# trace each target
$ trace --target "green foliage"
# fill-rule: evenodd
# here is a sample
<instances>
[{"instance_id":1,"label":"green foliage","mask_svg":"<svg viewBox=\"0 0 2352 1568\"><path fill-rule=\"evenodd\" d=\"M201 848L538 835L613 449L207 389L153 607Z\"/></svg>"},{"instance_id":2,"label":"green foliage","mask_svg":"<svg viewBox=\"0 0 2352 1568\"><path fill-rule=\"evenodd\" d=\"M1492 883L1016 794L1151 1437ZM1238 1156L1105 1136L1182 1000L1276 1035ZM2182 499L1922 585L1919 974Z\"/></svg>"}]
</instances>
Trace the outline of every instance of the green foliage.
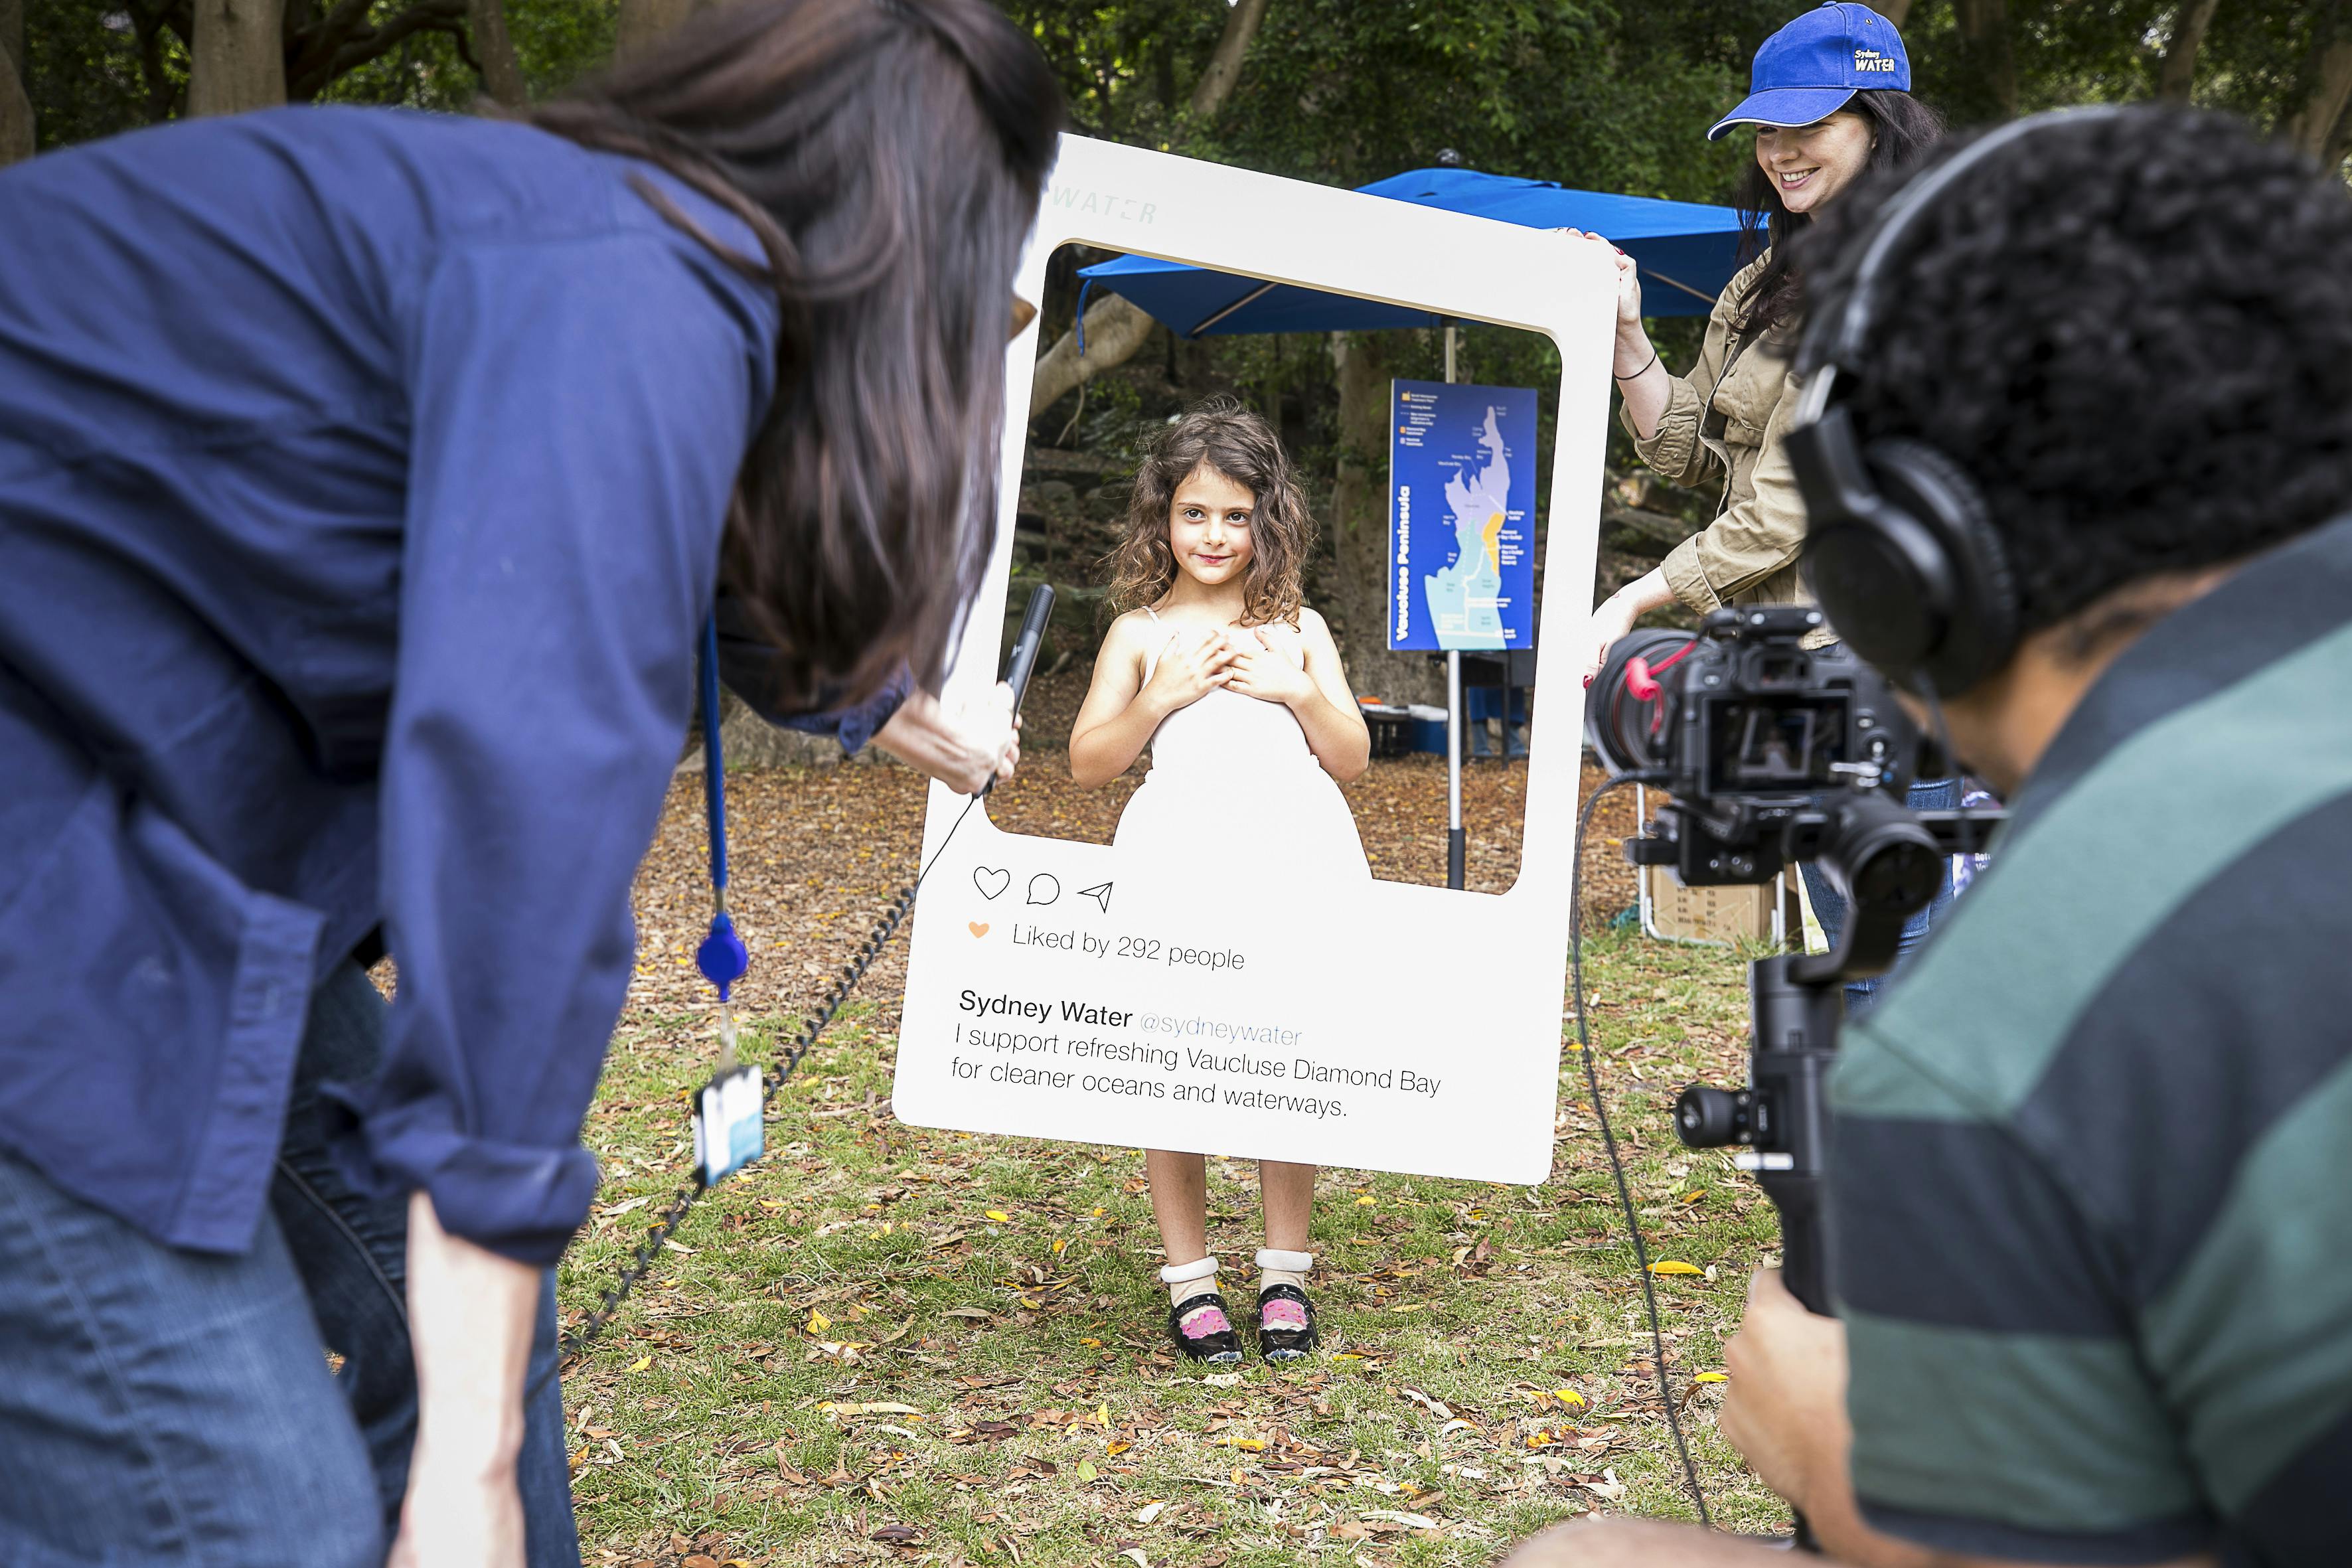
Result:
<instances>
[{"instance_id":1,"label":"green foliage","mask_svg":"<svg viewBox=\"0 0 2352 1568\"><path fill-rule=\"evenodd\" d=\"M533 100L553 97L609 64L617 29L619 0L507 0L506 16L509 36Z\"/></svg>"},{"instance_id":2,"label":"green foliage","mask_svg":"<svg viewBox=\"0 0 2352 1568\"><path fill-rule=\"evenodd\" d=\"M106 136L170 117L185 97L188 60L184 42L155 20L117 0L49 0L26 8L26 88L35 111L37 144L42 150Z\"/></svg>"},{"instance_id":3,"label":"green foliage","mask_svg":"<svg viewBox=\"0 0 2352 1568\"><path fill-rule=\"evenodd\" d=\"M446 34L427 32L412 36L393 51L340 76L317 96L320 103L391 106L454 112L466 112L481 89L478 76L461 53L457 38Z\"/></svg>"},{"instance_id":4,"label":"green foliage","mask_svg":"<svg viewBox=\"0 0 2352 1568\"><path fill-rule=\"evenodd\" d=\"M169 0L44 0L26 8L26 90L34 107L38 146L43 150L107 136L178 117L184 110L189 68L187 7ZM478 69L463 34L435 26L406 34L392 49L341 72L315 95L315 101L467 111L482 90ZM509 33L533 99L551 97L609 62L616 30L619 0L506 0ZM419 8L409 0L375 0L357 24L363 29L390 29ZM289 6L289 27L309 15Z\"/></svg>"},{"instance_id":5,"label":"green foliage","mask_svg":"<svg viewBox=\"0 0 2352 1568\"><path fill-rule=\"evenodd\" d=\"M1505 0L1472 7L1427 0L1275 0L1245 60L1238 88L1213 129L1192 126L1185 105L1224 24L1225 7L1201 0L1147 0L1129 6L1011 0L1006 8L1029 25L1061 73L1076 128L1086 133L1350 186L1434 161L1450 147L1470 166L1637 194L1713 200L1737 171L1738 155L1696 134L1744 80L1748 49L1781 18L1778 0L1717 0L1671 7L1615 5L1606 0Z\"/></svg>"},{"instance_id":6,"label":"green foliage","mask_svg":"<svg viewBox=\"0 0 2352 1568\"><path fill-rule=\"evenodd\" d=\"M618 0L507 0L505 10L509 37L533 100L552 97L609 62L617 26ZM348 72L320 95L320 101L393 105L455 112L470 111L483 89L478 68L455 35L427 32L412 37L395 52Z\"/></svg>"}]
</instances>

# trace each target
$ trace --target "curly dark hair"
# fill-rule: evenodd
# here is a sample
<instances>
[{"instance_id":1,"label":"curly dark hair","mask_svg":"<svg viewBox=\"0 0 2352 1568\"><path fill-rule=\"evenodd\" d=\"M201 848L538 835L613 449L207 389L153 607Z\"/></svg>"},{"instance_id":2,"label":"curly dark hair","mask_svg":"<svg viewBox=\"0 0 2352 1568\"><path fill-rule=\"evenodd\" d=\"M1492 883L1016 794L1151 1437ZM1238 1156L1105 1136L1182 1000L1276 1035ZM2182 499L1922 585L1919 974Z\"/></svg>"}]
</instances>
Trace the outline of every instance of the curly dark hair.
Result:
<instances>
[{"instance_id":1,"label":"curly dark hair","mask_svg":"<svg viewBox=\"0 0 2352 1568\"><path fill-rule=\"evenodd\" d=\"M1253 626L1282 621L1295 626L1302 605L1302 573L1312 553L1318 529L1279 438L1268 423L1231 396L1218 395L1192 406L1152 443L1136 476L1118 545L1101 563L1110 576L1105 605L1113 616L1158 602L1173 586L1180 570L1169 539L1173 492L1189 476L1204 467L1253 491L1255 503L1249 533L1254 554L1244 576L1244 619Z\"/></svg>"},{"instance_id":2,"label":"curly dark hair","mask_svg":"<svg viewBox=\"0 0 2352 1568\"><path fill-rule=\"evenodd\" d=\"M2018 579L2023 631L2053 626L2133 581L2231 562L2313 529L2352 507L2352 193L2300 154L2224 114L2152 107L2042 129L1969 172L1921 220L1894 268L1855 379L1839 384L1863 439L1909 437L1940 448L1976 478ZM1799 253L1813 313L1841 311L1860 247L1852 242L1903 181L1873 178L1832 205Z\"/></svg>"},{"instance_id":3,"label":"curly dark hair","mask_svg":"<svg viewBox=\"0 0 2352 1568\"><path fill-rule=\"evenodd\" d=\"M1013 318L1010 285L1063 124L1059 87L1034 43L987 0L740 0L701 10L646 50L528 117L543 131L656 164L741 218L760 241L761 256L735 257L647 180L639 193L667 216L777 294L776 390L742 464L723 542L720 580L777 652L775 700L856 698L905 668L935 687L955 627L984 574L993 541L1003 357Z\"/></svg>"},{"instance_id":4,"label":"curly dark hair","mask_svg":"<svg viewBox=\"0 0 2352 1568\"><path fill-rule=\"evenodd\" d=\"M1777 182L1750 156L1736 202L1741 226L1739 258L1744 266L1769 253L1769 260L1749 281L1738 301L1738 330L1752 338L1796 318L1801 307L1801 277L1795 268L1795 238L1811 226L1811 217L1788 212ZM1945 122L1936 111L1908 93L1895 89L1872 89L1856 91L1844 107L1868 120L1873 136L1864 172L1906 172L1917 166L1944 139Z\"/></svg>"}]
</instances>

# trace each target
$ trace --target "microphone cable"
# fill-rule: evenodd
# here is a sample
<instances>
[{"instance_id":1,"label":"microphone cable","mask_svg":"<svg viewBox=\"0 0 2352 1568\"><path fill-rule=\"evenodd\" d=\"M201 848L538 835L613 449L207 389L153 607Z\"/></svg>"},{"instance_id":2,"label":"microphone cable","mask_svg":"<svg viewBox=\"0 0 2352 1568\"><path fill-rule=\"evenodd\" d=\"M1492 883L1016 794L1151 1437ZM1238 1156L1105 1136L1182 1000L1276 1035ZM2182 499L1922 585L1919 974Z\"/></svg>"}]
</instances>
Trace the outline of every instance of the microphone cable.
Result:
<instances>
[{"instance_id":1,"label":"microphone cable","mask_svg":"<svg viewBox=\"0 0 2352 1568\"><path fill-rule=\"evenodd\" d=\"M762 1077L762 1104L769 1107L913 908L920 888L984 793L971 795L919 875L888 902L849 962L842 965L827 995L805 1016L782 1062ZM526 1386L525 1404L537 1395L567 1362L578 1356L601 1334L635 1287L652 1268L665 1244L676 1234L707 1188L698 1180L682 1184L654 1219L614 1283L601 1293L598 1303L571 1331L559 1338L556 1359Z\"/></svg>"},{"instance_id":2,"label":"microphone cable","mask_svg":"<svg viewBox=\"0 0 2352 1568\"><path fill-rule=\"evenodd\" d=\"M1663 1410L1686 1483L1703 1528L1713 1529L1706 1497L1682 1429L1666 1363L1660 1314L1648 1255L1630 1187L1601 1093L1587 1018L1588 1002L1581 968L1582 871L1588 829L1597 805L1613 790L1628 783L1656 782L1643 775L1624 773L1606 781L1588 797L1580 814L1570 885L1570 952L1578 1039L1589 1098L1601 1133L1619 1202L1633 1243L1643 1289L1654 1353L1654 1367Z\"/></svg>"}]
</instances>

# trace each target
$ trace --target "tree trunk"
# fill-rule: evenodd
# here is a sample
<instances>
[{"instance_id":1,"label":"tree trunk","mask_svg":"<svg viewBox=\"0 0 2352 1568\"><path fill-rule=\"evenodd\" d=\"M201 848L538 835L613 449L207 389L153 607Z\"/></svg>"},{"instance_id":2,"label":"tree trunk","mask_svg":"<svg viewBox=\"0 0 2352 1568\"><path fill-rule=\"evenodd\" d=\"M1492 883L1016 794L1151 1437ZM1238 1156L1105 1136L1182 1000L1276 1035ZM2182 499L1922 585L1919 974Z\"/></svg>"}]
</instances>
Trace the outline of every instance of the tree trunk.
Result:
<instances>
[{"instance_id":1,"label":"tree trunk","mask_svg":"<svg viewBox=\"0 0 2352 1568\"><path fill-rule=\"evenodd\" d=\"M1106 294L1090 306L1085 315L1085 355L1078 353L1076 332L1067 333L1055 342L1035 367L1029 416L1034 419L1072 390L1131 357L1145 343L1156 323L1153 318L1121 296Z\"/></svg>"},{"instance_id":2,"label":"tree trunk","mask_svg":"<svg viewBox=\"0 0 2352 1568\"><path fill-rule=\"evenodd\" d=\"M474 52L480 65L485 92L497 102L508 108L522 108L528 101L528 90L504 18L502 0L467 0L467 19Z\"/></svg>"},{"instance_id":3,"label":"tree trunk","mask_svg":"<svg viewBox=\"0 0 2352 1568\"><path fill-rule=\"evenodd\" d=\"M30 157L35 148L35 123L25 75L25 37L22 0L0 0L0 166Z\"/></svg>"},{"instance_id":4,"label":"tree trunk","mask_svg":"<svg viewBox=\"0 0 2352 1568\"><path fill-rule=\"evenodd\" d=\"M1219 42L1195 86L1189 106L1190 116L1196 124L1204 125L1214 121L1236 83L1246 51L1267 10L1268 0L1240 0L1232 6Z\"/></svg>"},{"instance_id":5,"label":"tree trunk","mask_svg":"<svg viewBox=\"0 0 2352 1568\"><path fill-rule=\"evenodd\" d=\"M625 59L683 22L694 11L700 8L701 0L620 0L615 48L615 59Z\"/></svg>"},{"instance_id":6,"label":"tree trunk","mask_svg":"<svg viewBox=\"0 0 2352 1568\"><path fill-rule=\"evenodd\" d=\"M1892 25L1899 30L1906 22L1911 6L1911 0L1884 0L1874 7Z\"/></svg>"},{"instance_id":7,"label":"tree trunk","mask_svg":"<svg viewBox=\"0 0 2352 1568\"><path fill-rule=\"evenodd\" d=\"M2007 0L1954 0L1954 9L1964 50L1987 107L2001 120L2016 116L2019 94Z\"/></svg>"},{"instance_id":8,"label":"tree trunk","mask_svg":"<svg viewBox=\"0 0 2352 1568\"><path fill-rule=\"evenodd\" d=\"M1339 454L1329 510L1324 521L1333 556L1330 599L1318 606L1333 622L1354 692L1395 703L1444 703L1443 678L1424 653L1389 652L1387 646L1389 494L1387 481L1391 368L1376 336L1363 333L1333 333L1331 350L1338 380Z\"/></svg>"},{"instance_id":9,"label":"tree trunk","mask_svg":"<svg viewBox=\"0 0 2352 1568\"><path fill-rule=\"evenodd\" d=\"M1152 318L1122 298L1109 295L1086 313L1087 353L1077 354L1075 331L1056 341L1037 364L1030 416L1035 418L1071 390L1132 356L1149 339ZM1221 37L1192 94L1188 110L1192 127L1198 132L1212 125L1234 90L1245 53L1267 10L1269 0L1239 0L1232 7Z\"/></svg>"},{"instance_id":10,"label":"tree trunk","mask_svg":"<svg viewBox=\"0 0 2352 1568\"><path fill-rule=\"evenodd\" d=\"M2159 100L2183 104L2189 100L2197 57L2220 0L2191 0L2180 11L2161 63L2157 95Z\"/></svg>"},{"instance_id":11,"label":"tree trunk","mask_svg":"<svg viewBox=\"0 0 2352 1568\"><path fill-rule=\"evenodd\" d=\"M287 102L281 0L194 0L187 112L193 115L231 114Z\"/></svg>"},{"instance_id":12,"label":"tree trunk","mask_svg":"<svg viewBox=\"0 0 2352 1568\"><path fill-rule=\"evenodd\" d=\"M2326 163L2332 153L2336 166L2341 164L2345 153L2347 115L2352 115L2352 36L2342 36L2331 42L2321 54L2316 79L2304 108L2289 120L2285 128L2286 138L2301 150Z\"/></svg>"},{"instance_id":13,"label":"tree trunk","mask_svg":"<svg viewBox=\"0 0 2352 1568\"><path fill-rule=\"evenodd\" d=\"M12 53L0 47L0 167L30 157L35 150L35 126L32 108Z\"/></svg>"}]
</instances>

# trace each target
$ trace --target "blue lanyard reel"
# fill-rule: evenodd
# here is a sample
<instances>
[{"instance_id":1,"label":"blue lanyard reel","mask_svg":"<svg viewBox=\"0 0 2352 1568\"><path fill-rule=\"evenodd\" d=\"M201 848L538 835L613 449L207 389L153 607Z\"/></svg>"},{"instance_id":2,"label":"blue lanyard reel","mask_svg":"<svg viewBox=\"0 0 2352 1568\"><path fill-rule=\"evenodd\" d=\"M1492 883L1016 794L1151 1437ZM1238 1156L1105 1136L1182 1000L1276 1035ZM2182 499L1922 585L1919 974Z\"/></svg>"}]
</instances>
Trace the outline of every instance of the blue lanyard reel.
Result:
<instances>
[{"instance_id":1,"label":"blue lanyard reel","mask_svg":"<svg viewBox=\"0 0 2352 1568\"><path fill-rule=\"evenodd\" d=\"M762 1076L757 1068L738 1063L736 1029L731 1008L731 986L748 972L749 953L732 921L727 900L728 874L723 752L720 741L717 630L715 618L705 621L698 660L699 714L702 731L707 822L714 912L709 931L696 951L697 968L716 988L719 998L719 1052L718 1070L697 1095L693 1122L696 1166L705 1187L712 1185L761 1155L764 1139Z\"/></svg>"}]
</instances>

